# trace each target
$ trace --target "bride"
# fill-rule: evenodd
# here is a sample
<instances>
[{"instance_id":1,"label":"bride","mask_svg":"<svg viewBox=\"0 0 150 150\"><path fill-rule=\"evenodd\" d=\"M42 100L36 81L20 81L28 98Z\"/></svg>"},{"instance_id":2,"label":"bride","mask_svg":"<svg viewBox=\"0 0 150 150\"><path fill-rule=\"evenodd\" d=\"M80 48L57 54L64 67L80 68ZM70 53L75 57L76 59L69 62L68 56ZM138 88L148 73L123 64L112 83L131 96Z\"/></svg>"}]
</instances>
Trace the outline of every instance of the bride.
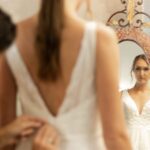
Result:
<instances>
[{"instance_id":1,"label":"bride","mask_svg":"<svg viewBox=\"0 0 150 150\"><path fill-rule=\"evenodd\" d=\"M87 22L78 17L76 13L76 10L82 2L90 2L87 0L43 0L41 4L41 9L38 15L36 15L18 24L18 33L16 42L6 53L2 58L2 70L3 76L0 76L0 82L3 81L2 89L6 94L0 95L0 99L6 100L8 99L13 102L16 98L16 93L18 93L18 98L22 108L22 114L41 118L45 120L56 129L61 142L58 145L60 150L104 150L105 148L111 150L131 150L130 144L126 130L121 101L119 100L118 83L118 69L119 67L117 39L113 31L104 25L93 22ZM33 146L34 142L37 149L43 144L43 140L50 146L55 144L54 139L55 137L50 134L53 132L47 132L47 130L42 129L37 134L43 135L35 141L34 135L30 136L24 141L20 141L16 146L15 150L31 150ZM8 86L11 87L8 92ZM3 83L7 82L7 86Z\"/></svg>"}]
</instances>

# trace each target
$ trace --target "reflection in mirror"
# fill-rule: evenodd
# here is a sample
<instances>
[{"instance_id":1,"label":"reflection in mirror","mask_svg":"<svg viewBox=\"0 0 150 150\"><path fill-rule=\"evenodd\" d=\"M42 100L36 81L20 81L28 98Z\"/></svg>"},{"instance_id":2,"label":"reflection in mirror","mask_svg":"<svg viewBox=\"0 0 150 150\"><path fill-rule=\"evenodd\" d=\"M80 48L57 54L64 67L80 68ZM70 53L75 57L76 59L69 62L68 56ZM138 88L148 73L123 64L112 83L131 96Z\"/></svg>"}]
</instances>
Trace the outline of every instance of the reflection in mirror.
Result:
<instances>
[{"instance_id":1,"label":"reflection in mirror","mask_svg":"<svg viewBox=\"0 0 150 150\"><path fill-rule=\"evenodd\" d=\"M131 73L131 69L133 61L136 56L140 54L144 54L144 53L141 47L134 42L132 41L124 41L119 44L120 50L120 64L121 62L120 67L120 90L131 88L135 83L135 79L133 77L132 79Z\"/></svg>"},{"instance_id":2,"label":"reflection in mirror","mask_svg":"<svg viewBox=\"0 0 150 150\"><path fill-rule=\"evenodd\" d=\"M109 17L107 24L113 27L116 31L120 44L120 55L121 59L120 70L120 87L121 99L123 103L125 117L128 130L129 136L131 140L133 150L150 150L150 141L149 143L150 135L150 17L149 13L144 12L138 9L142 7L146 0L120 0L123 5L124 5L124 9L118 10L113 14ZM149 4L144 7L149 10Z\"/></svg>"},{"instance_id":3,"label":"reflection in mirror","mask_svg":"<svg viewBox=\"0 0 150 150\"><path fill-rule=\"evenodd\" d=\"M145 54L141 54L142 52L142 48L141 48L136 44L132 42L124 42L120 44L121 52L121 79L120 86L122 86L121 93L121 99L123 103L126 122L130 139L131 139L133 150L150 150L150 141L149 143L150 135L150 83L150 65L148 60ZM131 73L129 72L132 72L132 76L131 78Z\"/></svg>"}]
</instances>

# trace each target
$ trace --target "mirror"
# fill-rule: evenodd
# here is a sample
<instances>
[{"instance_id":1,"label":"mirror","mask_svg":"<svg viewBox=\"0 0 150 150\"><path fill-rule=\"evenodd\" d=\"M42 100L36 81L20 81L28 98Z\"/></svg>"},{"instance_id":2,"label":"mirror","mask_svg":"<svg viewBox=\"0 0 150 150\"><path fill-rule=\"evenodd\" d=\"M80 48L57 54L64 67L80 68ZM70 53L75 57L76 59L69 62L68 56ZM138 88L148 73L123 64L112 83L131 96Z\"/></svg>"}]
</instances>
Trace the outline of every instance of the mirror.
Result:
<instances>
[{"instance_id":1,"label":"mirror","mask_svg":"<svg viewBox=\"0 0 150 150\"><path fill-rule=\"evenodd\" d=\"M149 67L150 61L150 15L144 12L140 9L144 2L143 0L120 0L123 6L124 4L124 9L116 11L114 14L112 14L108 20L107 25L113 27L117 34L119 40L120 54L120 63L121 61L120 68L120 88L121 100L123 104L124 109L124 113L127 127L132 146L134 150L150 150L149 137L149 127L150 121L149 123L150 107L150 78L149 76L150 72L150 65ZM132 72L133 74L131 75L132 64L136 57L136 59ZM146 54L144 55L140 55L141 54ZM141 56L135 57L139 55Z\"/></svg>"},{"instance_id":2,"label":"mirror","mask_svg":"<svg viewBox=\"0 0 150 150\"><path fill-rule=\"evenodd\" d=\"M136 43L132 41L123 41L125 42L121 42L119 43L120 51L120 88L121 92L122 90L131 88L134 84L135 82L133 78L131 76L131 72L130 74L131 70L132 64L135 57L140 54L144 54L144 53L141 47Z\"/></svg>"}]
</instances>

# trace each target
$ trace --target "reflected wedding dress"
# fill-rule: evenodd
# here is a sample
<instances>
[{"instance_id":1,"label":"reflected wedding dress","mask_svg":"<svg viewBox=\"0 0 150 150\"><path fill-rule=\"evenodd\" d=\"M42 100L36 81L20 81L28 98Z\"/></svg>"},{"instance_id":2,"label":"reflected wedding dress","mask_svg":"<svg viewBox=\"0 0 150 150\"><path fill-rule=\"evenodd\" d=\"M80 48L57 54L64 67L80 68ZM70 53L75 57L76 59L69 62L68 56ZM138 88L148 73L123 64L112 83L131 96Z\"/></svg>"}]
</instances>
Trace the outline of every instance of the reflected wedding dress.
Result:
<instances>
[{"instance_id":1,"label":"reflected wedding dress","mask_svg":"<svg viewBox=\"0 0 150 150\"><path fill-rule=\"evenodd\" d=\"M136 104L126 89L122 93L122 98L124 106L125 115L127 124L129 130L129 134L132 142L133 148L133 150L150 150L150 100L146 102L141 113L141 115L139 112L137 108Z\"/></svg>"},{"instance_id":2,"label":"reflected wedding dress","mask_svg":"<svg viewBox=\"0 0 150 150\"><path fill-rule=\"evenodd\" d=\"M18 100L21 106L22 114L26 114L40 117L45 119L57 129L60 134L61 141L59 150L105 150L104 145L102 134L100 119L97 108L96 103L95 80L95 75L96 39L96 24L90 21L86 26L81 46L79 55L77 59L76 64L73 70L70 83L67 89L63 104L60 108L57 116L55 117L49 112L35 84L32 79L24 62L16 46L14 45L7 51L6 56L9 65L12 71L17 83L18 89ZM16 150L32 150L32 137L23 142L18 144Z\"/></svg>"}]
</instances>

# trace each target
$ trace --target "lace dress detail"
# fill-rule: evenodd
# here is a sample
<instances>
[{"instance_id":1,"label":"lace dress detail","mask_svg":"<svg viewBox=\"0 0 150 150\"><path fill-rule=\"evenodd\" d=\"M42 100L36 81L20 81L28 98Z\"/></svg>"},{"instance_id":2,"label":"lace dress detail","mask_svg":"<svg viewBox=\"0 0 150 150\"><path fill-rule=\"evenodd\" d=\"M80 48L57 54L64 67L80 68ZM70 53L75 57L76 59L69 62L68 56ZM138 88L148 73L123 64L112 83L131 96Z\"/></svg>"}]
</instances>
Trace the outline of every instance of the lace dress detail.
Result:
<instances>
[{"instance_id":1,"label":"lace dress detail","mask_svg":"<svg viewBox=\"0 0 150 150\"><path fill-rule=\"evenodd\" d=\"M150 100L146 102L140 115L140 113L139 113L136 105L134 101L130 95L129 94L127 90L124 90L122 94L122 98L124 106L124 109L126 121L128 128L130 137L132 142L133 148L133 150L150 150L150 141L149 143L150 135Z\"/></svg>"}]
</instances>

